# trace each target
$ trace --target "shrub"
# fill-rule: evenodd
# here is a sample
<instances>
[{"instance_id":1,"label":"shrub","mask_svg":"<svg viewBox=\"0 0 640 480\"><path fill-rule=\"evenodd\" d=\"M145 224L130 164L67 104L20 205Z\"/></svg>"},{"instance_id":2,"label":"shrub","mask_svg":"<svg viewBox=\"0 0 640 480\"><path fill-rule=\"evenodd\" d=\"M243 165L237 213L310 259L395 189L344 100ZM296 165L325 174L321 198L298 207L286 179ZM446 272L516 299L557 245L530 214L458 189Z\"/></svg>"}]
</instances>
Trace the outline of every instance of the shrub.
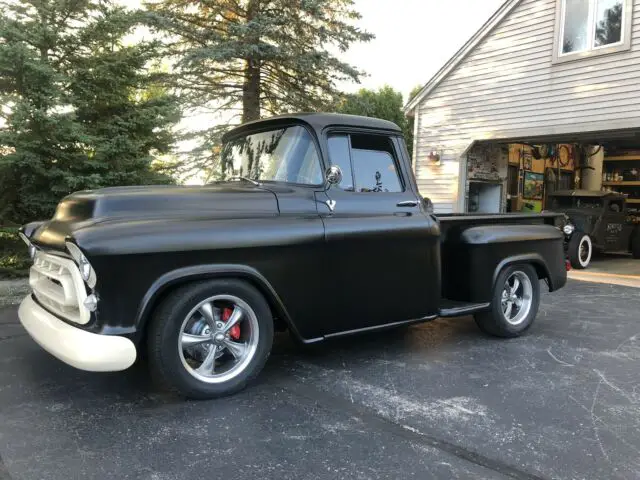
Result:
<instances>
[{"instance_id":1,"label":"shrub","mask_svg":"<svg viewBox=\"0 0 640 480\"><path fill-rule=\"evenodd\" d=\"M26 246L19 237L17 227L0 227L0 278L8 278L26 276L31 263Z\"/></svg>"}]
</instances>

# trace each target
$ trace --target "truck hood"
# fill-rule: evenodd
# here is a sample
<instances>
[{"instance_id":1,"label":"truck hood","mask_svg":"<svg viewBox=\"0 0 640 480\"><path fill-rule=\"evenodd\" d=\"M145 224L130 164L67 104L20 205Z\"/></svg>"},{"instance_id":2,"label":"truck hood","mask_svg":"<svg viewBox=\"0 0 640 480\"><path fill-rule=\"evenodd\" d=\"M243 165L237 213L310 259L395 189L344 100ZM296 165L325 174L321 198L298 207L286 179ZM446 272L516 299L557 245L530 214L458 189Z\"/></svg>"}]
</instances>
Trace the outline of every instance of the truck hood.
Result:
<instances>
[{"instance_id":1,"label":"truck hood","mask_svg":"<svg viewBox=\"0 0 640 480\"><path fill-rule=\"evenodd\" d=\"M24 230L34 243L55 248L64 248L65 238L79 231L100 223L133 222L184 219L214 219L219 218L254 217L259 218L279 215L277 200L274 193L266 189L259 187L225 183L205 186L165 186L115 187L74 193L60 200L52 220L26 225Z\"/></svg>"}]
</instances>

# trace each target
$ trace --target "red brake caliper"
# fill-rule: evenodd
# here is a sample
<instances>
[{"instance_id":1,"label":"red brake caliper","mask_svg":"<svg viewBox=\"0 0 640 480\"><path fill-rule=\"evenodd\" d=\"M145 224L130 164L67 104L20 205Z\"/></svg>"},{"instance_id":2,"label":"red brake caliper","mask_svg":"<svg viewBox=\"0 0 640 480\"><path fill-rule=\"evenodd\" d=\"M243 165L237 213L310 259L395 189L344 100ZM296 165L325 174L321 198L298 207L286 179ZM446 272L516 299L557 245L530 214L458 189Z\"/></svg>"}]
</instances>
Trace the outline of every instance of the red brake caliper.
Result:
<instances>
[{"instance_id":1,"label":"red brake caliper","mask_svg":"<svg viewBox=\"0 0 640 480\"><path fill-rule=\"evenodd\" d=\"M241 327L237 324L230 329L229 333L230 337L234 340L239 340L241 332L240 328ZM222 313L222 319L225 323L226 322L228 321L232 314L233 310L229 308L223 308Z\"/></svg>"}]
</instances>

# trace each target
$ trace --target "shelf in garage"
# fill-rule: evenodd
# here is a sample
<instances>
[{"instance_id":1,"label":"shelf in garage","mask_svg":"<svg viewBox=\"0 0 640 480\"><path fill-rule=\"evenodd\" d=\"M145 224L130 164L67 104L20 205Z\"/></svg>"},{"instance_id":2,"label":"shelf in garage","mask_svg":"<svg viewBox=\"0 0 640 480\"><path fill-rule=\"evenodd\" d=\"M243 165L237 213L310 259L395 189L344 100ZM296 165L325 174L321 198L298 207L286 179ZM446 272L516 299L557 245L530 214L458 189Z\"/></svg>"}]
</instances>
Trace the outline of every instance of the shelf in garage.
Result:
<instances>
[{"instance_id":1,"label":"shelf in garage","mask_svg":"<svg viewBox=\"0 0 640 480\"><path fill-rule=\"evenodd\" d=\"M619 182L613 181L606 181L601 183L603 184L601 185L610 186L640 186L640 181L617 181Z\"/></svg>"},{"instance_id":2,"label":"shelf in garage","mask_svg":"<svg viewBox=\"0 0 640 480\"><path fill-rule=\"evenodd\" d=\"M604 161L636 161L640 160L640 155L625 155L623 156L608 156L604 158Z\"/></svg>"}]
</instances>

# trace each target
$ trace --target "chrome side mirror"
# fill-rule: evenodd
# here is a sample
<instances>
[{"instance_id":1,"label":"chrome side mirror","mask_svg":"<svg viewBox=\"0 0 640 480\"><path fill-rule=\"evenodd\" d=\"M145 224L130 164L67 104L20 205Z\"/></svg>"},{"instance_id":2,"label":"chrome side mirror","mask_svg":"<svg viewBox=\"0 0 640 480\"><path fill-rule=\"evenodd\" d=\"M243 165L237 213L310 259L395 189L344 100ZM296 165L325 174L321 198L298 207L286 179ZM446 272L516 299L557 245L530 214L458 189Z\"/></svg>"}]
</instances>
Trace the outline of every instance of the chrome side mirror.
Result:
<instances>
[{"instance_id":1,"label":"chrome side mirror","mask_svg":"<svg viewBox=\"0 0 640 480\"><path fill-rule=\"evenodd\" d=\"M327 190L332 185L338 184L342 181L343 177L342 171L340 167L336 165L332 165L326 170L325 175L326 182L327 186Z\"/></svg>"}]
</instances>

